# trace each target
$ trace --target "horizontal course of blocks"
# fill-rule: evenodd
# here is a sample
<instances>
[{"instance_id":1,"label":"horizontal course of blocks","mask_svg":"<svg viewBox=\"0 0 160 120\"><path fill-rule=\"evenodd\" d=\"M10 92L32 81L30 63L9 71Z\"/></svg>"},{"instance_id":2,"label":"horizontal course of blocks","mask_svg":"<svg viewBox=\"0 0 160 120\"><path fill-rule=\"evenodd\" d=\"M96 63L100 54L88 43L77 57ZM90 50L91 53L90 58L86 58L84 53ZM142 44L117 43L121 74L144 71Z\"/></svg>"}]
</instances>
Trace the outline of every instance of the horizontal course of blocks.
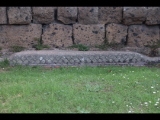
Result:
<instances>
[{"instance_id":1,"label":"horizontal course of blocks","mask_svg":"<svg viewBox=\"0 0 160 120\"><path fill-rule=\"evenodd\" d=\"M155 25L156 25L160 24L160 7L0 7L0 24L28 24L33 23L44 24L48 24L56 22L60 22L64 24L72 24L76 23L83 24L103 24L116 23L128 25L138 24Z\"/></svg>"},{"instance_id":2,"label":"horizontal course of blocks","mask_svg":"<svg viewBox=\"0 0 160 120\"><path fill-rule=\"evenodd\" d=\"M106 40L110 43L115 43L125 45L128 47L144 47L147 45L160 40L160 32L159 28L160 22L160 7L0 7L0 48L7 48L14 45L24 46L26 49L31 48L37 43L36 39L42 39L43 44L47 45L51 48L58 47L66 47L70 46L74 44L83 44L89 46L94 46L103 44Z\"/></svg>"}]
</instances>

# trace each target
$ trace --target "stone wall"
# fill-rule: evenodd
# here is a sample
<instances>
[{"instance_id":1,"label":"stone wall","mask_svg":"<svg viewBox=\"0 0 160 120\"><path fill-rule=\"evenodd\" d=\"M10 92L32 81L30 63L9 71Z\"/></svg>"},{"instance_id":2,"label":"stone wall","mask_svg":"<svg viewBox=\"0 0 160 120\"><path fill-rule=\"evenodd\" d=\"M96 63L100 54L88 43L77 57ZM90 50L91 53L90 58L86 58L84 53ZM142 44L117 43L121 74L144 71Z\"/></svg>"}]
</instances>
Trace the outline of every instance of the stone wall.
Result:
<instances>
[{"instance_id":1,"label":"stone wall","mask_svg":"<svg viewBox=\"0 0 160 120\"><path fill-rule=\"evenodd\" d=\"M83 44L87 46L94 46L106 44L110 43L124 46L123 50L129 50L133 51L144 52L144 54L147 54L146 45L151 45L160 39L160 32L159 28L160 22L160 7L0 7L0 49L6 49L14 45L22 46L28 49L32 49L37 43L36 39L41 39L45 45L49 45L50 49L57 48L65 47L65 48L74 44Z\"/></svg>"}]
</instances>

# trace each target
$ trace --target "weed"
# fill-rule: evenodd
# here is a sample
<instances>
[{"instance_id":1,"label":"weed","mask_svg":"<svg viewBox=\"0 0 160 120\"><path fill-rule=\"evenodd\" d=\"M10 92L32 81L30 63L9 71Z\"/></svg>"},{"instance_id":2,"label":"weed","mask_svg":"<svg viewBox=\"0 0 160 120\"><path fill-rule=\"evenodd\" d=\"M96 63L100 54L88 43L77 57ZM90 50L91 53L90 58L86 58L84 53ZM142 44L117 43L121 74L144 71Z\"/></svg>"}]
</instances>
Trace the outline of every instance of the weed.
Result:
<instances>
[{"instance_id":1,"label":"weed","mask_svg":"<svg viewBox=\"0 0 160 120\"><path fill-rule=\"evenodd\" d=\"M4 59L4 60L0 62L0 68L8 67L10 64L8 60L9 59Z\"/></svg>"},{"instance_id":2,"label":"weed","mask_svg":"<svg viewBox=\"0 0 160 120\"><path fill-rule=\"evenodd\" d=\"M70 48L78 48L79 51L88 51L89 49L89 47L81 44L75 44L69 47Z\"/></svg>"},{"instance_id":3,"label":"weed","mask_svg":"<svg viewBox=\"0 0 160 120\"><path fill-rule=\"evenodd\" d=\"M37 50L42 50L44 48L49 48L49 46L45 45L43 45L43 41L41 39L37 38L34 39L37 41L37 44L32 47L35 48Z\"/></svg>"},{"instance_id":4,"label":"weed","mask_svg":"<svg viewBox=\"0 0 160 120\"><path fill-rule=\"evenodd\" d=\"M147 42L148 44L144 46L147 47L151 48L151 50L149 54L150 58L151 57L157 56L158 52L158 48L160 48L160 40L157 41L155 42L156 41L152 42L153 41Z\"/></svg>"},{"instance_id":5,"label":"weed","mask_svg":"<svg viewBox=\"0 0 160 120\"><path fill-rule=\"evenodd\" d=\"M11 46L10 49L10 51L15 52L19 52L24 50L25 48L21 46Z\"/></svg>"},{"instance_id":6,"label":"weed","mask_svg":"<svg viewBox=\"0 0 160 120\"><path fill-rule=\"evenodd\" d=\"M124 45L120 43L111 42L110 44L107 40L105 41L100 45L96 45L95 47L103 50L107 50L109 48L116 49L114 50L119 49L123 47L124 47Z\"/></svg>"}]
</instances>

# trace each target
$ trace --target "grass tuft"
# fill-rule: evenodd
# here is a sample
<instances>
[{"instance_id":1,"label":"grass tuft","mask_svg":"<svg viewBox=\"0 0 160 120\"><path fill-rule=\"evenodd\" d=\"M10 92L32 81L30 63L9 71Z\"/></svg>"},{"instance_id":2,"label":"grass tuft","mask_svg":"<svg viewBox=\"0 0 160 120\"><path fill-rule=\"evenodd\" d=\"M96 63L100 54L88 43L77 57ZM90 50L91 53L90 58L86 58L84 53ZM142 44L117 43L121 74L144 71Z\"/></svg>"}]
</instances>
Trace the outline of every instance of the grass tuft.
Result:
<instances>
[{"instance_id":1,"label":"grass tuft","mask_svg":"<svg viewBox=\"0 0 160 120\"><path fill-rule=\"evenodd\" d=\"M0 62L0 68L8 67L10 64L8 60L6 59L4 59L4 60Z\"/></svg>"},{"instance_id":2,"label":"grass tuft","mask_svg":"<svg viewBox=\"0 0 160 120\"><path fill-rule=\"evenodd\" d=\"M49 46L47 45L43 45L43 41L41 39L37 38L34 39L38 42L37 43L36 45L33 45L33 49L34 48L37 50L41 50L45 48L49 48Z\"/></svg>"},{"instance_id":3,"label":"grass tuft","mask_svg":"<svg viewBox=\"0 0 160 120\"><path fill-rule=\"evenodd\" d=\"M70 48L78 48L79 51L88 51L89 49L89 47L81 44L75 44L69 47Z\"/></svg>"},{"instance_id":4,"label":"grass tuft","mask_svg":"<svg viewBox=\"0 0 160 120\"><path fill-rule=\"evenodd\" d=\"M15 52L19 52L24 50L25 48L21 46L11 46L10 49L10 51Z\"/></svg>"}]
</instances>

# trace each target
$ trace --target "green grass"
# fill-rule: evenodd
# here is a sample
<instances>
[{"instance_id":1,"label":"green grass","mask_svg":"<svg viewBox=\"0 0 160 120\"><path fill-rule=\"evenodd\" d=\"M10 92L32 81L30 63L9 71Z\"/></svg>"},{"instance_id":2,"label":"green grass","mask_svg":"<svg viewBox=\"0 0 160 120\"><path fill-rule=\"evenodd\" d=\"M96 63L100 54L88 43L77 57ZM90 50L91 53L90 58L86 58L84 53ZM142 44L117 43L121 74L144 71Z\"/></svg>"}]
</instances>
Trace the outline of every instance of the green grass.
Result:
<instances>
[{"instance_id":1,"label":"green grass","mask_svg":"<svg viewBox=\"0 0 160 120\"><path fill-rule=\"evenodd\" d=\"M78 48L79 51L88 51L89 49L89 47L81 44L75 44L71 46L68 47L71 48Z\"/></svg>"},{"instance_id":2,"label":"green grass","mask_svg":"<svg viewBox=\"0 0 160 120\"><path fill-rule=\"evenodd\" d=\"M38 38L34 38L35 41L37 41L37 44L32 46L34 47L32 48L35 48L37 50L41 50L45 48L49 49L50 47L48 45L44 45L42 39Z\"/></svg>"},{"instance_id":3,"label":"green grass","mask_svg":"<svg viewBox=\"0 0 160 120\"><path fill-rule=\"evenodd\" d=\"M27 67L18 66L14 67L8 67L0 68L0 113L126 113L130 112L139 113L160 113L160 86L160 69L155 67L115 67L111 66L105 67L66 67L54 68L32 67Z\"/></svg>"},{"instance_id":4,"label":"green grass","mask_svg":"<svg viewBox=\"0 0 160 120\"><path fill-rule=\"evenodd\" d=\"M19 52L24 50L25 48L21 46L11 46L10 49L10 51L15 52Z\"/></svg>"},{"instance_id":5,"label":"green grass","mask_svg":"<svg viewBox=\"0 0 160 120\"><path fill-rule=\"evenodd\" d=\"M48 45L44 45L38 44L33 47L37 50L43 50L45 48L49 49L49 46Z\"/></svg>"},{"instance_id":6,"label":"green grass","mask_svg":"<svg viewBox=\"0 0 160 120\"><path fill-rule=\"evenodd\" d=\"M6 59L4 59L4 60L0 62L0 68L8 67L10 64L8 60Z\"/></svg>"}]
</instances>

